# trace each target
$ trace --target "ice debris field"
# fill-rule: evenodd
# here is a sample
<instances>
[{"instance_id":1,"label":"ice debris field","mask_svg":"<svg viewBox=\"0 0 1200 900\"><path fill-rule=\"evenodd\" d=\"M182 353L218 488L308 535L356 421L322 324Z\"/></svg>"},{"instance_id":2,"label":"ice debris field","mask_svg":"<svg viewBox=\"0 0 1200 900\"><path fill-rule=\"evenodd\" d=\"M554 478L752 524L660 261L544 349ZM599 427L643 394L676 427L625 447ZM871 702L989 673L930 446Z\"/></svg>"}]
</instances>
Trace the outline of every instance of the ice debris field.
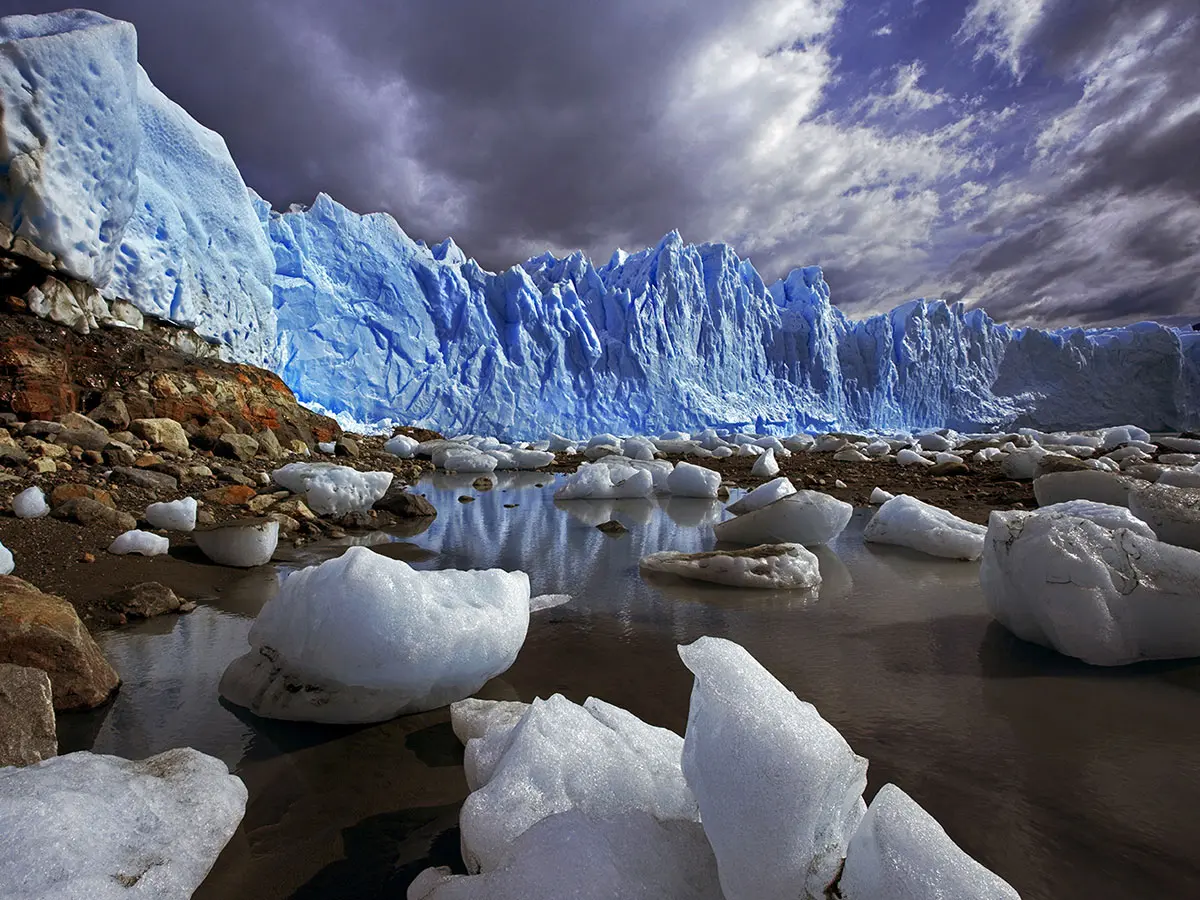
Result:
<instances>
[{"instance_id":1,"label":"ice debris field","mask_svg":"<svg viewBox=\"0 0 1200 900\"><path fill-rule=\"evenodd\" d=\"M469 431L525 440L549 430L578 434L613 428L632 433L726 425L762 431L849 428L1097 427L1130 420L1157 431L1192 427L1200 414L1200 335L1149 323L1117 328L1046 332L994 323L982 309L918 299L863 321L851 321L835 307L819 266L800 268L771 285L727 244L687 244L676 231L638 253L616 252L600 266L577 252L561 258L546 253L499 273L485 271L449 239L433 247L409 238L389 214L358 215L322 193L310 207L277 212L246 186L221 137L206 129L155 88L138 64L133 25L78 11L0 19L0 122L7 139L0 148L0 245L94 287L104 299L133 304L118 315L97 299L77 309L69 293L52 302L39 287L30 304L70 324L114 316L125 325L144 314L193 327L232 358L274 368L302 401L356 423L401 422L450 432Z\"/></svg>"}]
</instances>

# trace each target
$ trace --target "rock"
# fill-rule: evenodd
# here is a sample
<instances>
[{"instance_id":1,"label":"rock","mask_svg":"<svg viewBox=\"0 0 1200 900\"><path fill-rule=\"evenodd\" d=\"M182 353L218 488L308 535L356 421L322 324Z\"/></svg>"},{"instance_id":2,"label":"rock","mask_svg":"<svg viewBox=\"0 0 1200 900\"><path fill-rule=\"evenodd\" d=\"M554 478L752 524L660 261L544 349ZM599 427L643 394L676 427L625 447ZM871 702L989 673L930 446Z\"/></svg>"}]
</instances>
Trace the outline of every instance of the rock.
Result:
<instances>
[{"instance_id":1,"label":"rock","mask_svg":"<svg viewBox=\"0 0 1200 900\"><path fill-rule=\"evenodd\" d=\"M56 462L52 459L44 457L33 461L30 465L32 469L39 474L54 474L59 470Z\"/></svg>"},{"instance_id":2,"label":"rock","mask_svg":"<svg viewBox=\"0 0 1200 900\"><path fill-rule=\"evenodd\" d=\"M318 518L300 498L286 499L276 503L273 508L273 512L297 520L297 523L305 521L313 521Z\"/></svg>"},{"instance_id":3,"label":"rock","mask_svg":"<svg viewBox=\"0 0 1200 900\"><path fill-rule=\"evenodd\" d=\"M27 766L55 756L57 752L57 743L51 681L43 669L0 663L0 769L6 766Z\"/></svg>"},{"instance_id":4,"label":"rock","mask_svg":"<svg viewBox=\"0 0 1200 900\"><path fill-rule=\"evenodd\" d=\"M131 419L127 407L119 395L110 393L103 396L100 403L90 411L90 418L106 428L116 431L123 431L130 426Z\"/></svg>"},{"instance_id":5,"label":"rock","mask_svg":"<svg viewBox=\"0 0 1200 900\"><path fill-rule=\"evenodd\" d=\"M480 491L491 491L495 486L494 481L490 478L481 476L481 477L475 479L472 484L473 488Z\"/></svg>"},{"instance_id":6,"label":"rock","mask_svg":"<svg viewBox=\"0 0 1200 900\"><path fill-rule=\"evenodd\" d=\"M42 438L56 435L64 430L64 426L58 422L42 420L33 420L24 424L21 430L21 435Z\"/></svg>"},{"instance_id":7,"label":"rock","mask_svg":"<svg viewBox=\"0 0 1200 900\"><path fill-rule=\"evenodd\" d=\"M255 487L255 481L247 476L241 469L234 466L214 463L212 468L220 478L232 483L248 487Z\"/></svg>"},{"instance_id":8,"label":"rock","mask_svg":"<svg viewBox=\"0 0 1200 900\"><path fill-rule=\"evenodd\" d=\"M28 464L30 457L25 451L14 445L5 445L0 447L0 464L8 466L18 466Z\"/></svg>"},{"instance_id":9,"label":"rock","mask_svg":"<svg viewBox=\"0 0 1200 900\"><path fill-rule=\"evenodd\" d=\"M157 472L125 466L115 466L109 480L118 483L129 483L155 492L166 493L171 493L178 490L178 480L172 476Z\"/></svg>"},{"instance_id":10,"label":"rock","mask_svg":"<svg viewBox=\"0 0 1200 900\"><path fill-rule=\"evenodd\" d=\"M190 448L187 436L179 422L168 418L143 418L130 421L131 432L146 441L154 448L159 448L178 454L185 454Z\"/></svg>"},{"instance_id":11,"label":"rock","mask_svg":"<svg viewBox=\"0 0 1200 900\"><path fill-rule=\"evenodd\" d=\"M1081 471L1091 469L1083 461L1074 457L1055 454L1047 454L1037 461L1034 468L1035 478L1056 472L1064 472Z\"/></svg>"},{"instance_id":12,"label":"rock","mask_svg":"<svg viewBox=\"0 0 1200 900\"><path fill-rule=\"evenodd\" d=\"M627 533L628 529L618 521L614 520L609 520L599 524L595 527L600 531L608 535L618 536Z\"/></svg>"},{"instance_id":13,"label":"rock","mask_svg":"<svg viewBox=\"0 0 1200 900\"><path fill-rule=\"evenodd\" d=\"M145 582L118 591L104 598L104 605L112 612L122 614L130 618L149 618L171 612L179 611L184 601L168 587L158 582Z\"/></svg>"},{"instance_id":14,"label":"rock","mask_svg":"<svg viewBox=\"0 0 1200 900\"><path fill-rule=\"evenodd\" d=\"M382 497L374 503L373 508L389 512L401 518L437 517L437 510L425 496L408 492L404 485L393 483Z\"/></svg>"},{"instance_id":15,"label":"rock","mask_svg":"<svg viewBox=\"0 0 1200 900\"><path fill-rule=\"evenodd\" d=\"M52 508L56 508L71 500L82 498L87 498L111 508L116 508L111 495L108 491L86 484L74 483L60 485L54 488L50 495L50 504Z\"/></svg>"},{"instance_id":16,"label":"rock","mask_svg":"<svg viewBox=\"0 0 1200 900\"><path fill-rule=\"evenodd\" d=\"M265 429L255 434L254 439L258 445L258 450L260 454L272 460L280 458L283 454L283 449L273 430Z\"/></svg>"},{"instance_id":17,"label":"rock","mask_svg":"<svg viewBox=\"0 0 1200 900\"><path fill-rule=\"evenodd\" d=\"M117 442L111 442L101 451L105 463L111 466L122 466L126 467L133 466L137 458L137 454L130 446Z\"/></svg>"},{"instance_id":18,"label":"rock","mask_svg":"<svg viewBox=\"0 0 1200 900\"><path fill-rule=\"evenodd\" d=\"M58 420L63 426L63 433L82 431L88 431L102 434L105 440L109 439L108 429L90 417L76 412L69 412L60 416Z\"/></svg>"},{"instance_id":19,"label":"rock","mask_svg":"<svg viewBox=\"0 0 1200 900\"><path fill-rule=\"evenodd\" d=\"M258 451L259 446L257 440L251 436L233 433L228 433L219 437L214 446L214 452L221 456L244 461L252 459Z\"/></svg>"},{"instance_id":20,"label":"rock","mask_svg":"<svg viewBox=\"0 0 1200 900\"><path fill-rule=\"evenodd\" d=\"M196 543L204 554L213 562L222 565L247 568L263 565L269 562L277 546L279 523L270 519L240 519L206 527L199 527L192 533Z\"/></svg>"},{"instance_id":21,"label":"rock","mask_svg":"<svg viewBox=\"0 0 1200 900\"><path fill-rule=\"evenodd\" d=\"M70 456L69 444L60 445L49 443L40 439L26 436L21 439L21 448L36 457L43 456L56 460Z\"/></svg>"},{"instance_id":22,"label":"rock","mask_svg":"<svg viewBox=\"0 0 1200 900\"><path fill-rule=\"evenodd\" d=\"M948 476L969 475L971 470L968 465L962 461L947 460L936 464L926 469L926 474L932 477L941 476Z\"/></svg>"},{"instance_id":23,"label":"rock","mask_svg":"<svg viewBox=\"0 0 1200 900\"><path fill-rule=\"evenodd\" d=\"M205 502L221 506L246 506L258 493L252 488L245 485L236 484L217 487L204 492L201 496Z\"/></svg>"},{"instance_id":24,"label":"rock","mask_svg":"<svg viewBox=\"0 0 1200 900\"><path fill-rule=\"evenodd\" d=\"M50 676L55 710L91 708L105 702L121 682L79 619L72 605L60 597L43 593L31 584L12 576L0 576L0 662L43 669Z\"/></svg>"},{"instance_id":25,"label":"rock","mask_svg":"<svg viewBox=\"0 0 1200 900\"><path fill-rule=\"evenodd\" d=\"M457 498L459 502L464 504L469 503L475 502L475 498L467 495L462 495Z\"/></svg>"},{"instance_id":26,"label":"rock","mask_svg":"<svg viewBox=\"0 0 1200 900\"><path fill-rule=\"evenodd\" d=\"M102 452L93 450L85 450L82 454L81 461L89 465L102 465L105 460Z\"/></svg>"},{"instance_id":27,"label":"rock","mask_svg":"<svg viewBox=\"0 0 1200 900\"><path fill-rule=\"evenodd\" d=\"M133 466L136 468L152 468L163 465L164 461L161 457L155 454L147 453L139 456L135 459Z\"/></svg>"},{"instance_id":28,"label":"rock","mask_svg":"<svg viewBox=\"0 0 1200 900\"><path fill-rule=\"evenodd\" d=\"M294 439L287 442L287 450L292 453L304 456L311 456L311 448L303 441Z\"/></svg>"},{"instance_id":29,"label":"rock","mask_svg":"<svg viewBox=\"0 0 1200 900\"><path fill-rule=\"evenodd\" d=\"M86 527L101 527L121 532L125 532L136 529L137 521L132 515L117 510L111 506L85 496L79 496L65 501L53 509L52 515L56 518L68 519Z\"/></svg>"},{"instance_id":30,"label":"rock","mask_svg":"<svg viewBox=\"0 0 1200 900\"><path fill-rule=\"evenodd\" d=\"M275 496L268 494L259 494L251 498L246 504L251 513L257 516L264 515L268 509L275 505L276 501Z\"/></svg>"},{"instance_id":31,"label":"rock","mask_svg":"<svg viewBox=\"0 0 1200 900\"><path fill-rule=\"evenodd\" d=\"M359 457L361 452L357 442L347 437L343 437L335 443L335 455L355 458Z\"/></svg>"},{"instance_id":32,"label":"rock","mask_svg":"<svg viewBox=\"0 0 1200 900\"><path fill-rule=\"evenodd\" d=\"M1200 551L1200 489L1147 484L1138 486L1129 492L1128 503L1130 512L1151 527L1161 542Z\"/></svg>"}]
</instances>

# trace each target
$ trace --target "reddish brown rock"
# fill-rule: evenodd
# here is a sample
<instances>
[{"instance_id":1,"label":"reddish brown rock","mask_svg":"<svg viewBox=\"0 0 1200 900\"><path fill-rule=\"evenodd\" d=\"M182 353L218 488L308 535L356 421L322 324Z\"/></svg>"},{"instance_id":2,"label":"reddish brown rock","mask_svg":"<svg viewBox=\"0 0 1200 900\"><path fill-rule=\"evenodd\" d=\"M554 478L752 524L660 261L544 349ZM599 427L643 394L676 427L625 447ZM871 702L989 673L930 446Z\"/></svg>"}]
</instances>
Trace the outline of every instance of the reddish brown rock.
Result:
<instances>
[{"instance_id":1,"label":"reddish brown rock","mask_svg":"<svg viewBox=\"0 0 1200 900\"><path fill-rule=\"evenodd\" d=\"M82 498L88 498L111 508L115 508L112 496L108 491L86 484L63 484L54 488L50 495L50 507L57 507L71 500Z\"/></svg>"},{"instance_id":2,"label":"reddish brown rock","mask_svg":"<svg viewBox=\"0 0 1200 900\"><path fill-rule=\"evenodd\" d=\"M203 493L202 498L209 503L221 506L243 506L248 504L258 493L252 488L246 485L234 484L214 488Z\"/></svg>"},{"instance_id":3,"label":"reddish brown rock","mask_svg":"<svg viewBox=\"0 0 1200 900\"><path fill-rule=\"evenodd\" d=\"M73 606L62 598L41 592L31 584L12 576L0 576L0 662L40 669L48 674L51 682L54 708L58 710L85 709L104 703L118 687L120 679L78 617Z\"/></svg>"}]
</instances>

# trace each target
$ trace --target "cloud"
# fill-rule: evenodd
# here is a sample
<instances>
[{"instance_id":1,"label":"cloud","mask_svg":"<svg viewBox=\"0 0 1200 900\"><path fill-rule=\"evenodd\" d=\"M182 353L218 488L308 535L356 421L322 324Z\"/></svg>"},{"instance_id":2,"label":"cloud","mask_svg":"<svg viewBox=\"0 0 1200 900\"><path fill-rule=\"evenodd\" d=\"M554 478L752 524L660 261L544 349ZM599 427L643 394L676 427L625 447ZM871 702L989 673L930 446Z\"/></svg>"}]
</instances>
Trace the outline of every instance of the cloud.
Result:
<instances>
[{"instance_id":1,"label":"cloud","mask_svg":"<svg viewBox=\"0 0 1200 900\"><path fill-rule=\"evenodd\" d=\"M992 56L997 63L1008 67L1014 78L1021 79L1025 65L1024 55L1027 44L1043 15L1046 0L972 0L957 36L959 41L976 41L976 59Z\"/></svg>"}]
</instances>

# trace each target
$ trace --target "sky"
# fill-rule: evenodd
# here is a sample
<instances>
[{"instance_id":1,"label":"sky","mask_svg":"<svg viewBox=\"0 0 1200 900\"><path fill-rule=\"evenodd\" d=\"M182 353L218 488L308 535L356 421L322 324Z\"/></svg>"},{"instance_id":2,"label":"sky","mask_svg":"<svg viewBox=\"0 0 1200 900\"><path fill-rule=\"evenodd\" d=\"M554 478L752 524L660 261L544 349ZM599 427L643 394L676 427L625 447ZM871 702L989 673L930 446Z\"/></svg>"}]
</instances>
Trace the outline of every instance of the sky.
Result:
<instances>
[{"instance_id":1,"label":"sky","mask_svg":"<svg viewBox=\"0 0 1200 900\"><path fill-rule=\"evenodd\" d=\"M91 7L138 26L140 60L159 88L224 137L247 182L280 210L324 191L358 212L388 211L412 237L435 243L448 235L486 268L501 269L542 252L581 249L601 263L618 247L640 250L675 228L690 242L724 241L752 260L768 282L801 265L822 265L837 305L854 316L880 311L917 296L964 299L1006 322L1049 326L1200 319L1200 4L1193 0L441 0L96 0ZM0 14L49 11L61 4L0 0Z\"/></svg>"}]
</instances>

